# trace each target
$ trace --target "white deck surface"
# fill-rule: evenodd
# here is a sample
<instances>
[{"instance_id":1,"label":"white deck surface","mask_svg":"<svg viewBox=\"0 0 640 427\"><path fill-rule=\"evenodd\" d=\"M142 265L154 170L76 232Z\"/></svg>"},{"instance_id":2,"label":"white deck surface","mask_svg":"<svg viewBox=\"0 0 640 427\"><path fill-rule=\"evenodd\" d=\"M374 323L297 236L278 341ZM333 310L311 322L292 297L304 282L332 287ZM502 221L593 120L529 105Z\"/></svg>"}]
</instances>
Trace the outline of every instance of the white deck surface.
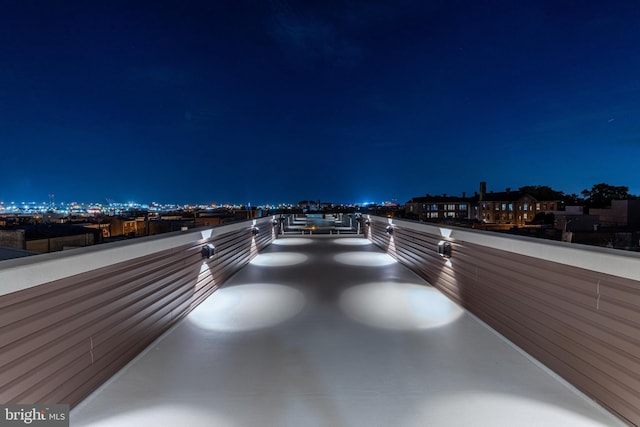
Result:
<instances>
[{"instance_id":1,"label":"white deck surface","mask_svg":"<svg viewBox=\"0 0 640 427\"><path fill-rule=\"evenodd\" d=\"M300 236L279 239L181 322L71 412L71 426L230 426L296 426L430 427L617 426L626 425L543 369L498 335L364 239L355 237Z\"/></svg>"}]
</instances>

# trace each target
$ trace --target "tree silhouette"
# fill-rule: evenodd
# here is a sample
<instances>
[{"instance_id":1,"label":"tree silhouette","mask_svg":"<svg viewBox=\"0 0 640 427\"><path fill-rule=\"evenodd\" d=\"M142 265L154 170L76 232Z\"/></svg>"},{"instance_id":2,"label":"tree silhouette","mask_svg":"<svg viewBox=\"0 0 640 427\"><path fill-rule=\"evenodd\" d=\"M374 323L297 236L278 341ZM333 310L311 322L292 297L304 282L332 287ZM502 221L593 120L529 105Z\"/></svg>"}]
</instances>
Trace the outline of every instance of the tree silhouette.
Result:
<instances>
[{"instance_id":1,"label":"tree silhouette","mask_svg":"<svg viewBox=\"0 0 640 427\"><path fill-rule=\"evenodd\" d=\"M584 199L581 199L577 194L573 193L574 194L565 194L562 199L565 205L570 206L576 206L574 205L580 206L584 203Z\"/></svg>"},{"instance_id":2,"label":"tree silhouette","mask_svg":"<svg viewBox=\"0 0 640 427\"><path fill-rule=\"evenodd\" d=\"M591 190L584 189L581 193L586 198L586 206L594 208L603 208L611 206L611 200L626 200L634 197L629 195L627 186L612 186L605 183L600 183L592 186Z\"/></svg>"}]
</instances>

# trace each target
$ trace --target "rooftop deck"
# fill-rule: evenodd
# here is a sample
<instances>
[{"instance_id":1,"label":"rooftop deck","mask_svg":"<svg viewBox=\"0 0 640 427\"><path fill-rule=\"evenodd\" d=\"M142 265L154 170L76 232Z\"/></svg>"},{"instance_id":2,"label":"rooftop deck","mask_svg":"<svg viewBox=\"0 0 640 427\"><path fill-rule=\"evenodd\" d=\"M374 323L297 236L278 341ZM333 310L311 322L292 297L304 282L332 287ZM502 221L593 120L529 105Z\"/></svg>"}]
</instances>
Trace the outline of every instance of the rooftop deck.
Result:
<instances>
[{"instance_id":1,"label":"rooftop deck","mask_svg":"<svg viewBox=\"0 0 640 427\"><path fill-rule=\"evenodd\" d=\"M333 427L362 426L612 426L625 425L439 292L364 237L354 236L281 236L127 366L72 410L71 426L329 426Z\"/></svg>"}]
</instances>

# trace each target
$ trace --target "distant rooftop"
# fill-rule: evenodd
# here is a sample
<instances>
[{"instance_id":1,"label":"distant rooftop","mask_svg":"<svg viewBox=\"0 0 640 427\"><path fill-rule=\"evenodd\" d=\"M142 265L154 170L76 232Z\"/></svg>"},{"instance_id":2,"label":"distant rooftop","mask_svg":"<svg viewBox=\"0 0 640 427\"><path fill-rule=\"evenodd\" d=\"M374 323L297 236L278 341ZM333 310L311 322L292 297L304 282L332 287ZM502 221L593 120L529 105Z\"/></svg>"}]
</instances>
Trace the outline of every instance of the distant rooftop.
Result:
<instances>
[{"instance_id":1,"label":"distant rooftop","mask_svg":"<svg viewBox=\"0 0 640 427\"><path fill-rule=\"evenodd\" d=\"M24 257L35 255L37 255L37 253L20 249L12 248L8 247L0 246L0 261L5 260Z\"/></svg>"}]
</instances>

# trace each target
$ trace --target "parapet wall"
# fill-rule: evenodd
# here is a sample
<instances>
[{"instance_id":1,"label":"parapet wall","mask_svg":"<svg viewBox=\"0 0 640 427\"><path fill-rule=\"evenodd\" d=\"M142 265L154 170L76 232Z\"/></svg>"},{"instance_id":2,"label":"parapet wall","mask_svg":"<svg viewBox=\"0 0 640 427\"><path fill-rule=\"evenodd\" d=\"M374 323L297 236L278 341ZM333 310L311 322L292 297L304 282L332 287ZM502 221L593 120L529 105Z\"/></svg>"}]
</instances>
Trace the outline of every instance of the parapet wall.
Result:
<instances>
[{"instance_id":1,"label":"parapet wall","mask_svg":"<svg viewBox=\"0 0 640 427\"><path fill-rule=\"evenodd\" d=\"M244 266L276 237L270 218L168 234L25 258L0 262L0 403L63 403L75 405L116 372L213 292L228 278ZM215 255L209 259L203 258L202 248L209 243L215 245ZM255 224L261 230L256 236L251 232Z\"/></svg>"},{"instance_id":2,"label":"parapet wall","mask_svg":"<svg viewBox=\"0 0 640 427\"><path fill-rule=\"evenodd\" d=\"M515 344L592 398L630 423L640 426L640 254L616 250L512 236L454 227L441 227L417 222L376 217L369 217L365 232L368 238L452 299L467 309ZM451 243L451 258L442 257L438 252L439 242Z\"/></svg>"}]
</instances>

